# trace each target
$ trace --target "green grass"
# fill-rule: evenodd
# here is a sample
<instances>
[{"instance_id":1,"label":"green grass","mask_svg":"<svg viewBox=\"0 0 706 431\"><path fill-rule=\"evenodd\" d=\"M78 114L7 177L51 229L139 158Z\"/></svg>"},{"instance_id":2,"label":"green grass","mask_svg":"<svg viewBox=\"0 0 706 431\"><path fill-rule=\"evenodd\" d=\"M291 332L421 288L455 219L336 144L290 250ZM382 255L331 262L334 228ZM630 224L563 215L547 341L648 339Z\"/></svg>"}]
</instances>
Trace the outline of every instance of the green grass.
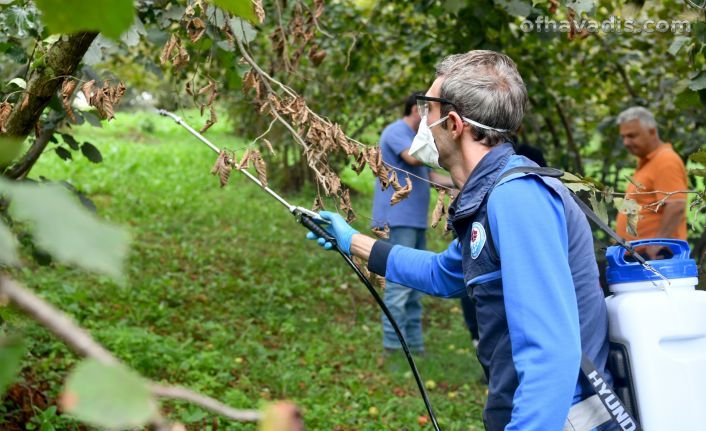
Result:
<instances>
[{"instance_id":1,"label":"green grass","mask_svg":"<svg viewBox=\"0 0 706 431\"><path fill-rule=\"evenodd\" d=\"M234 172L228 187L221 189L216 178L208 174L216 155L173 122L149 113L119 114L116 120L100 129L82 126L73 130L79 141L90 141L102 151L104 162L96 166L78 154L68 163L47 152L30 176L69 181L95 201L101 217L128 228L133 239L124 285L63 266L40 267L28 258L26 267L14 273L17 278L66 311L125 362L150 379L187 386L240 408L257 408L269 400L289 399L301 406L308 430L419 430L418 417L427 414L404 358L382 359L380 312L368 293L336 253L327 252L304 240L305 232L279 204ZM429 392L443 430L482 430L481 412L487 390L480 382L481 373L457 301L425 298L424 324L428 355L417 360L423 379L436 382ZM15 330L21 330L30 344L22 380L42 390L53 404L69 369L79 359L35 323L24 319L11 309L0 307L0 315ZM189 429L212 429L213 414L183 403L166 402L164 406L171 419L184 422ZM206 135L218 145L236 149L246 144L228 134L228 125L219 123ZM364 230L372 196L365 192L356 194L353 204L361 215L357 227ZM219 420L218 430L254 430L256 426ZM433 247L440 250L448 239L435 230L428 234ZM57 429L74 429L69 420L45 414ZM286 197L294 203L309 205L313 195L304 192ZM0 407L0 424L13 414L7 400Z\"/></svg>"}]
</instances>

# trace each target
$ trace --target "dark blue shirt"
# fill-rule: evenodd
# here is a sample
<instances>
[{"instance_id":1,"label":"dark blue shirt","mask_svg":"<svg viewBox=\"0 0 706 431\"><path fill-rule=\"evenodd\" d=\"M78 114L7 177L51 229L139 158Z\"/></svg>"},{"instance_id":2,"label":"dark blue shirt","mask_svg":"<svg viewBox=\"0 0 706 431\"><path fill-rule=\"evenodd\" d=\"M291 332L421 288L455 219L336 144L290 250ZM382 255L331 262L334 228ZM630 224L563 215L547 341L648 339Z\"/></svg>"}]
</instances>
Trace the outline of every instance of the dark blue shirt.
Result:
<instances>
[{"instance_id":1,"label":"dark blue shirt","mask_svg":"<svg viewBox=\"0 0 706 431\"><path fill-rule=\"evenodd\" d=\"M410 196L393 206L389 205L394 190L390 187L383 191L377 178L374 188L373 215L372 227L381 227L385 225L392 227L409 227L425 229L427 225L428 212L430 195L429 184L413 176L409 176L413 188ZM425 166L412 166L405 162L400 155L403 151L409 149L416 134L417 133L400 118L386 127L381 135L380 144L383 161L402 170L396 170L400 185L405 186L407 176L406 171L424 179L428 179L430 169Z\"/></svg>"}]
</instances>

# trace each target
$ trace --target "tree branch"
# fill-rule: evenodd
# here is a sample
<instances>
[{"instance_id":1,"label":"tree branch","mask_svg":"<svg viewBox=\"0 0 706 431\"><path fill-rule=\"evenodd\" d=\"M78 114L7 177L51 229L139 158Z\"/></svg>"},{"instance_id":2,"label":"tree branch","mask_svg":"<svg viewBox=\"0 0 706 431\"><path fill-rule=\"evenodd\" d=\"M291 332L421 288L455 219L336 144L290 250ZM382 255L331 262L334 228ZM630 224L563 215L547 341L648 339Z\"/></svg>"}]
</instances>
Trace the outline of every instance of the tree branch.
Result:
<instances>
[{"instance_id":1,"label":"tree branch","mask_svg":"<svg viewBox=\"0 0 706 431\"><path fill-rule=\"evenodd\" d=\"M21 137L25 137L32 131L40 116L63 83L63 76L72 75L98 33L82 32L66 36L66 40L60 39L52 45L45 57L44 65L33 70L27 86L24 98L14 106L13 110L7 120L5 127L8 135Z\"/></svg>"},{"instance_id":2,"label":"tree branch","mask_svg":"<svg viewBox=\"0 0 706 431\"><path fill-rule=\"evenodd\" d=\"M55 123L54 127L48 130L44 130L36 139L29 149L18 162L11 166L4 174L7 178L14 179L20 179L25 178L44 151L56 130L56 125L59 123Z\"/></svg>"},{"instance_id":3,"label":"tree branch","mask_svg":"<svg viewBox=\"0 0 706 431\"><path fill-rule=\"evenodd\" d=\"M150 390L155 396L190 402L203 408L235 421L244 422L255 422L261 420L261 412L253 410L237 410L214 399L184 388L172 386L166 386L155 383L150 383Z\"/></svg>"},{"instance_id":4,"label":"tree branch","mask_svg":"<svg viewBox=\"0 0 706 431\"><path fill-rule=\"evenodd\" d=\"M76 324L70 317L30 291L5 275L0 275L0 297L5 297L27 314L41 324L65 343L80 356L90 357L107 364L120 364L119 360L110 352L94 340L86 330ZM148 385L153 395L164 398L170 398L190 402L212 412L223 416L234 421L249 422L260 420L261 416L258 411L246 410L237 410L224 404L217 400L184 388L167 386L148 381ZM169 429L161 416L152 420L151 426L157 430Z\"/></svg>"},{"instance_id":5,"label":"tree branch","mask_svg":"<svg viewBox=\"0 0 706 431\"><path fill-rule=\"evenodd\" d=\"M572 129L566 116L558 100L554 98L555 107L563 125L567 136L567 141L569 149L573 154L575 167L577 171L583 177L585 173L578 146L574 140Z\"/></svg>"}]
</instances>

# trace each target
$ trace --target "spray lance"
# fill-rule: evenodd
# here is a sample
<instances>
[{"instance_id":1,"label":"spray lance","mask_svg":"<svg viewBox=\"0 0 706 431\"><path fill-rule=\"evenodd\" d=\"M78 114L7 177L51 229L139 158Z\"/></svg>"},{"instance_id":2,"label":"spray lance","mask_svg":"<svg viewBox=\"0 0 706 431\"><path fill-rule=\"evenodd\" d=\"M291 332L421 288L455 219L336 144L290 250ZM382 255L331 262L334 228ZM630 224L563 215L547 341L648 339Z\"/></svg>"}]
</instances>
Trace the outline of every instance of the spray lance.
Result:
<instances>
[{"instance_id":1,"label":"spray lance","mask_svg":"<svg viewBox=\"0 0 706 431\"><path fill-rule=\"evenodd\" d=\"M244 169L236 169L241 173L280 203L295 217L296 221L327 242L331 243L333 247L351 268L366 287L390 322L401 344L425 405L431 421L436 431L440 430L437 420L420 375L410 351L397 323L373 286L370 281L353 261L338 245L336 239L320 226L330 223L321 218L319 214L304 207L292 205L274 191L265 185L257 178ZM163 109L158 109L157 114L171 118L218 154L222 154L221 150L202 135L191 127L178 116ZM231 166L236 166L235 161L229 158L225 162Z\"/></svg>"}]
</instances>

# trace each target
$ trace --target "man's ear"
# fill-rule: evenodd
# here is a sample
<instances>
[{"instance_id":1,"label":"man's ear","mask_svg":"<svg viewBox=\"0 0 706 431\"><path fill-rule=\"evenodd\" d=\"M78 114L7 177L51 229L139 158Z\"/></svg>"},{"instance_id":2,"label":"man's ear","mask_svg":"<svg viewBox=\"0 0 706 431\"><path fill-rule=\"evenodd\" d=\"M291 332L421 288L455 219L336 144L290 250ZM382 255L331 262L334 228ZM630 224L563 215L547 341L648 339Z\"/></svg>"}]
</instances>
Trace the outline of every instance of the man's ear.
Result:
<instances>
[{"instance_id":1,"label":"man's ear","mask_svg":"<svg viewBox=\"0 0 706 431\"><path fill-rule=\"evenodd\" d=\"M447 120L447 126L452 134L452 137L455 139L462 135L465 124L461 117L454 111L451 111Z\"/></svg>"}]
</instances>

